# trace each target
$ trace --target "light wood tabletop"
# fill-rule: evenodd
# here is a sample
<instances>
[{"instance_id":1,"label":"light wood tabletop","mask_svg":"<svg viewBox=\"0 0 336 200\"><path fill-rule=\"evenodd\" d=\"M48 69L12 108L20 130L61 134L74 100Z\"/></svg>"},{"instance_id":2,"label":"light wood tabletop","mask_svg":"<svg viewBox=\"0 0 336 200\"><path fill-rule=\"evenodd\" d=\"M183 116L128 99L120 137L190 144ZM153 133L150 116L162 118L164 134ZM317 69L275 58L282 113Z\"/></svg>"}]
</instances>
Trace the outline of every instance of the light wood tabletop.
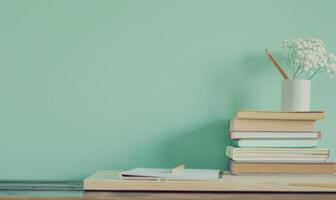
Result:
<instances>
[{"instance_id":1,"label":"light wood tabletop","mask_svg":"<svg viewBox=\"0 0 336 200\"><path fill-rule=\"evenodd\" d=\"M301 200L317 200L336 199L336 193L327 193L329 192L319 193L314 192L306 193L302 192L294 193L289 193L283 192L279 193L269 192L149 192L137 192L123 191L125 192L93 191L87 192L83 191L83 183L80 179L79 181L0 181L0 200L9 200L13 199L28 200L103 200L163 200L230 200L264 200L268 199L283 200L288 200L292 199Z\"/></svg>"},{"instance_id":2,"label":"light wood tabletop","mask_svg":"<svg viewBox=\"0 0 336 200\"><path fill-rule=\"evenodd\" d=\"M218 192L336 192L336 176L306 175L291 175L285 176L277 175L259 176L261 175L238 176L232 175L227 172L224 173L222 177L217 180L179 180L158 178L133 180L120 178L120 171L115 171L103 170L98 172L84 180L84 190L103 191L171 191L169 192L175 191Z\"/></svg>"},{"instance_id":3,"label":"light wood tabletop","mask_svg":"<svg viewBox=\"0 0 336 200\"><path fill-rule=\"evenodd\" d=\"M249 193L242 193L222 192L218 193L200 192L94 192L72 191L30 191L0 191L0 200L9 200L13 199L28 200L93 200L102 200L100 199L109 200L178 200L246 200L264 200L268 199L281 200L289 200L293 199L300 200L319 200L336 199L336 193Z\"/></svg>"}]
</instances>

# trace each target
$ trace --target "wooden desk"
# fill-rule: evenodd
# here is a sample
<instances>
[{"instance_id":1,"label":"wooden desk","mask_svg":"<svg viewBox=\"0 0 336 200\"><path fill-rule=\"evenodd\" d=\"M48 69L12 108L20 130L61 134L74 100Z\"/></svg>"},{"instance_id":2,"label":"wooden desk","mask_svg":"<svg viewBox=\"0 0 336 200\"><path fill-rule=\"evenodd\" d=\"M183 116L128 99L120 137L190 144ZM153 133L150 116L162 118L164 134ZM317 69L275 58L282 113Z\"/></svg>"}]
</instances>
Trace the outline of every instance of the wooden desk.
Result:
<instances>
[{"instance_id":1,"label":"wooden desk","mask_svg":"<svg viewBox=\"0 0 336 200\"><path fill-rule=\"evenodd\" d=\"M95 200L95 199L99 200L103 199L106 200L227 200L264 200L268 199L281 200L314 200L318 199L319 200L336 199L336 193L234 193L230 192L220 193L188 193L180 192L182 193L168 192L94 192L72 191L0 191L0 200L9 200L13 199L28 200Z\"/></svg>"},{"instance_id":2,"label":"wooden desk","mask_svg":"<svg viewBox=\"0 0 336 200\"><path fill-rule=\"evenodd\" d=\"M85 192L81 189L83 188L82 181L38 181L0 181L0 200L10 200L14 199L27 200L100 200L109 200L226 200L264 200L268 199L283 200L288 200L292 199L301 200L317 200L336 199L336 193L278 193L261 193L246 192L242 193L236 192L171 192L93 192Z\"/></svg>"},{"instance_id":3,"label":"wooden desk","mask_svg":"<svg viewBox=\"0 0 336 200\"><path fill-rule=\"evenodd\" d=\"M169 192L176 191L187 191L191 192L195 191L200 192L336 192L336 176L317 176L313 175L309 176L300 175L284 176L275 175L261 176L256 175L242 176L237 176L226 173L218 180L199 181L195 180L184 180L162 179L127 180L125 179L121 179L119 175L121 171L115 171L103 170L95 173L95 174L84 180L84 186L85 190L90 191L158 191L165 191Z\"/></svg>"}]
</instances>

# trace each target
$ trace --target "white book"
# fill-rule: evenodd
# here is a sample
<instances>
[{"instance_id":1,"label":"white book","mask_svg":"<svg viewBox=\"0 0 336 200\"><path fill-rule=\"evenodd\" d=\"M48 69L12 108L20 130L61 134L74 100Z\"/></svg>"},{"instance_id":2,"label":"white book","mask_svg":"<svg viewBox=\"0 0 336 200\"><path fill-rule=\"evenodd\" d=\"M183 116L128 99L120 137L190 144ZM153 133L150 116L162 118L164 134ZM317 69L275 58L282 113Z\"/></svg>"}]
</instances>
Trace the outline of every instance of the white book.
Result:
<instances>
[{"instance_id":1,"label":"white book","mask_svg":"<svg viewBox=\"0 0 336 200\"><path fill-rule=\"evenodd\" d=\"M237 139L239 140L234 140L231 142L235 145L233 146L242 147L261 147L280 148L306 148L317 147L319 143L319 139Z\"/></svg>"},{"instance_id":2,"label":"white book","mask_svg":"<svg viewBox=\"0 0 336 200\"><path fill-rule=\"evenodd\" d=\"M233 139L316 139L321 137L321 135L320 131L230 131L230 138Z\"/></svg>"},{"instance_id":3,"label":"white book","mask_svg":"<svg viewBox=\"0 0 336 200\"><path fill-rule=\"evenodd\" d=\"M169 179L190 180L218 180L220 177L220 170L212 169L184 169L177 173L172 173L172 169L152 168L137 168L126 171L120 173L120 178L125 179L151 179L164 178Z\"/></svg>"}]
</instances>

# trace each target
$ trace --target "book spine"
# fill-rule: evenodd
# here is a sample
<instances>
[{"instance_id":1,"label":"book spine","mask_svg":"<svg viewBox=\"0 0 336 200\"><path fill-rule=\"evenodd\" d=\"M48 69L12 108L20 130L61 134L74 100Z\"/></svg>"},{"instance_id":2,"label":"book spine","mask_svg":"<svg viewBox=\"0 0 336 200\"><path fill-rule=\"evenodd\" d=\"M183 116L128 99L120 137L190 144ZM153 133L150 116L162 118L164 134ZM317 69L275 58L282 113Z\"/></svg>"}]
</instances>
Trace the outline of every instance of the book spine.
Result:
<instances>
[{"instance_id":1,"label":"book spine","mask_svg":"<svg viewBox=\"0 0 336 200\"><path fill-rule=\"evenodd\" d=\"M234 159L234 148L233 148L230 146L229 145L226 149L226 156L227 156L232 159Z\"/></svg>"}]
</instances>

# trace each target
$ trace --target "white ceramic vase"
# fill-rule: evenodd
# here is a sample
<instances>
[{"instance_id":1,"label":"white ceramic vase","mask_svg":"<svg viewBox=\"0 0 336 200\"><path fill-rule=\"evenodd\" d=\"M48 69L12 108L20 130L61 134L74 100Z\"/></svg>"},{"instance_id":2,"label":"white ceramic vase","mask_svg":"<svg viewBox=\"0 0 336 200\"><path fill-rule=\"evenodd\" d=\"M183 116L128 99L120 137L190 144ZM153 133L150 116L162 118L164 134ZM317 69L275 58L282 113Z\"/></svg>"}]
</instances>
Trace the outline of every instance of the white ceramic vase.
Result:
<instances>
[{"instance_id":1,"label":"white ceramic vase","mask_svg":"<svg viewBox=\"0 0 336 200\"><path fill-rule=\"evenodd\" d=\"M291 80L282 80L282 109L280 109L284 112L301 111L310 111L310 105L311 85L311 81L309 80L305 80L293 79Z\"/></svg>"}]
</instances>

